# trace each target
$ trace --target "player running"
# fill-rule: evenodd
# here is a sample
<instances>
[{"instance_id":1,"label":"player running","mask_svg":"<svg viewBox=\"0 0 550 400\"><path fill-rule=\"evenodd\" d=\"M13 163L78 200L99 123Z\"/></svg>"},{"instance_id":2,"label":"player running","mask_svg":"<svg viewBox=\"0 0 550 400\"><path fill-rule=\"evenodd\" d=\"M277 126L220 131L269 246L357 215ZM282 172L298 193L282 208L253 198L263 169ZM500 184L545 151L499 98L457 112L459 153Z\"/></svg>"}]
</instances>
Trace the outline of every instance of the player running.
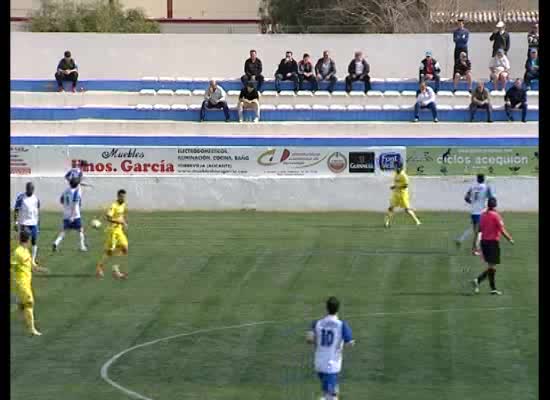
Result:
<instances>
[{"instance_id":1,"label":"player running","mask_svg":"<svg viewBox=\"0 0 550 400\"><path fill-rule=\"evenodd\" d=\"M393 186L389 187L392 191L392 196L390 200L390 205L388 209L388 213L385 219L385 227L389 229L393 218L395 207L403 208L408 215L415 221L416 225L422 224L410 207L409 200L409 194L408 190L409 178L404 170L402 161L397 161Z\"/></svg>"},{"instance_id":2,"label":"player running","mask_svg":"<svg viewBox=\"0 0 550 400\"><path fill-rule=\"evenodd\" d=\"M352 338L352 332L347 322L339 319L337 314L339 309L340 304L336 297L330 297L327 301L326 306L328 314L323 318L313 322L311 329L307 334L306 338L307 342L315 344L314 368L318 374L321 384L323 395L322 400L337 400L339 391L338 382L338 377L342 367L342 352L344 345L354 346L355 342Z\"/></svg>"},{"instance_id":3,"label":"player running","mask_svg":"<svg viewBox=\"0 0 550 400\"><path fill-rule=\"evenodd\" d=\"M460 246L463 241L467 239L473 231L472 255L480 256L479 247L479 242L480 238L479 231L479 223L481 214L486 207L487 200L493 196L493 194L490 188L486 182L484 174L477 174L476 183L470 187L465 196L465 201L471 206L471 215L472 229L468 228L462 234L456 241L457 246Z\"/></svg>"},{"instance_id":4,"label":"player running","mask_svg":"<svg viewBox=\"0 0 550 400\"><path fill-rule=\"evenodd\" d=\"M24 230L30 231L32 248L32 265L37 266L36 260L38 248L37 242L39 231L39 224L40 202L37 196L34 194L35 188L33 182L28 182L26 185L25 192L17 195L14 208L14 213L15 231L20 233Z\"/></svg>"},{"instance_id":5,"label":"player running","mask_svg":"<svg viewBox=\"0 0 550 400\"><path fill-rule=\"evenodd\" d=\"M503 293L496 289L495 283L496 265L500 264L500 247L499 242L501 234L512 244L514 244L513 239L506 229L502 218L496 210L497 202L496 198L492 197L488 200L488 209L481 216L480 224L481 240L481 248L484 260L487 264L487 269L472 281L474 293L479 293L479 284L487 277L488 277L492 295L500 295Z\"/></svg>"},{"instance_id":6,"label":"player running","mask_svg":"<svg viewBox=\"0 0 550 400\"><path fill-rule=\"evenodd\" d=\"M125 231L127 228L127 215L126 192L123 188L117 192L117 199L110 207L104 218L110 223L105 230L106 236L104 251L101 259L96 266L96 278L103 278L104 274L104 268L105 264L110 257L122 255L127 259L128 253L128 240ZM112 270L112 276L116 279L126 279L128 275L127 272L121 272L118 265L113 265Z\"/></svg>"},{"instance_id":7,"label":"player running","mask_svg":"<svg viewBox=\"0 0 550 400\"><path fill-rule=\"evenodd\" d=\"M81 212L82 192L77 179L70 180L70 187L63 192L61 196L60 201L63 206L63 228L58 235L52 246L52 250L56 252L65 236L66 231L71 230L75 230L79 232L80 244L80 251L84 252L88 250L86 244L84 229L81 218Z\"/></svg>"},{"instance_id":8,"label":"player running","mask_svg":"<svg viewBox=\"0 0 550 400\"><path fill-rule=\"evenodd\" d=\"M22 312L28 333L33 336L38 336L43 335L35 328L34 317L34 299L32 287L32 272L37 272L36 268L32 266L32 258L28 248L31 235L26 229L22 229L19 235L19 243L13 254L11 262L11 280L18 302L19 311Z\"/></svg>"}]
</instances>

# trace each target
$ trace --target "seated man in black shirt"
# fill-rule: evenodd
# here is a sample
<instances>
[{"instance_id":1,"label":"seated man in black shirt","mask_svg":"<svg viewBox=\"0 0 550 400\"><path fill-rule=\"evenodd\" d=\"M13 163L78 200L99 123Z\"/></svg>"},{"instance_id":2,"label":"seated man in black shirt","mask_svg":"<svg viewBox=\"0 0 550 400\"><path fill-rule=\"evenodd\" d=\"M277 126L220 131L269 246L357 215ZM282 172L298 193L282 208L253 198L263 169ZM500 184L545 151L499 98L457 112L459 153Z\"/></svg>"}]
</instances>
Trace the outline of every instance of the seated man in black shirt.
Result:
<instances>
[{"instance_id":1,"label":"seated man in black shirt","mask_svg":"<svg viewBox=\"0 0 550 400\"><path fill-rule=\"evenodd\" d=\"M260 117L260 112L259 95L252 82L249 82L246 87L241 90L239 97L238 108L239 122L243 122L243 109L248 109L250 108L255 110L256 115L253 122L258 122Z\"/></svg>"},{"instance_id":2,"label":"seated man in black shirt","mask_svg":"<svg viewBox=\"0 0 550 400\"><path fill-rule=\"evenodd\" d=\"M298 90L298 66L297 62L293 58L293 54L291 51L287 51L284 59L282 59L275 73L275 86L277 93L280 93L280 81L289 80L293 81L294 85L294 91L297 92Z\"/></svg>"},{"instance_id":3,"label":"seated man in black shirt","mask_svg":"<svg viewBox=\"0 0 550 400\"><path fill-rule=\"evenodd\" d=\"M64 58L60 60L55 74L55 78L57 82L58 86L58 91L63 93L63 81L72 81L72 92L76 92L76 88L78 77L78 68L74 61L71 57L71 51L65 51Z\"/></svg>"},{"instance_id":4,"label":"seated man in black shirt","mask_svg":"<svg viewBox=\"0 0 550 400\"><path fill-rule=\"evenodd\" d=\"M515 81L513 86L506 92L504 100L505 100L505 111L509 121L514 121L511 111L515 108L520 108L522 112L522 122L526 122L527 108L527 97L526 90L522 86L522 81L518 77Z\"/></svg>"},{"instance_id":5,"label":"seated man in black shirt","mask_svg":"<svg viewBox=\"0 0 550 400\"><path fill-rule=\"evenodd\" d=\"M244 87L246 87L249 81L257 82L257 90L260 91L264 80L262 73L262 69L263 69L261 60L257 56L256 50L250 50L250 58L246 60L244 66L244 70L245 74L241 77L241 81Z\"/></svg>"}]
</instances>

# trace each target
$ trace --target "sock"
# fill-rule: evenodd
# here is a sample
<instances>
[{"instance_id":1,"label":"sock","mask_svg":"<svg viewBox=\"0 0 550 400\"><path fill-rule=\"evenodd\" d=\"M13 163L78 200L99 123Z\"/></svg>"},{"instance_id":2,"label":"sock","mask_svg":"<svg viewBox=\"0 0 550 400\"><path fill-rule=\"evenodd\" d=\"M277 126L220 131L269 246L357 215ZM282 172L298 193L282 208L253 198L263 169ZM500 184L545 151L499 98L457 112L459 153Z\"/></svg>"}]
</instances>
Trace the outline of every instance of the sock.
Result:
<instances>
[{"instance_id":1,"label":"sock","mask_svg":"<svg viewBox=\"0 0 550 400\"><path fill-rule=\"evenodd\" d=\"M488 274L489 282L491 290L496 290L495 281L495 272L496 271L492 270L488 272Z\"/></svg>"},{"instance_id":2,"label":"sock","mask_svg":"<svg viewBox=\"0 0 550 400\"><path fill-rule=\"evenodd\" d=\"M488 273L489 272L485 271L483 272L478 276L477 281L478 279L478 284L479 284L487 277Z\"/></svg>"},{"instance_id":3,"label":"sock","mask_svg":"<svg viewBox=\"0 0 550 400\"><path fill-rule=\"evenodd\" d=\"M476 239L475 244L475 248L478 249L480 248L481 237L481 233L478 233Z\"/></svg>"},{"instance_id":4,"label":"sock","mask_svg":"<svg viewBox=\"0 0 550 400\"><path fill-rule=\"evenodd\" d=\"M85 248L86 247L85 244L85 239L84 232L79 232L80 240L80 246L81 248Z\"/></svg>"},{"instance_id":5,"label":"sock","mask_svg":"<svg viewBox=\"0 0 550 400\"><path fill-rule=\"evenodd\" d=\"M54 243L57 247L58 246L64 238L65 234L65 232L61 232L55 240Z\"/></svg>"},{"instance_id":6,"label":"sock","mask_svg":"<svg viewBox=\"0 0 550 400\"><path fill-rule=\"evenodd\" d=\"M25 322L26 325L29 332L31 332L35 330L33 308L31 307L25 307L23 310L23 314Z\"/></svg>"},{"instance_id":7,"label":"sock","mask_svg":"<svg viewBox=\"0 0 550 400\"><path fill-rule=\"evenodd\" d=\"M32 248L32 261L35 262L37 254L38 247L36 246L38 245L33 245Z\"/></svg>"},{"instance_id":8,"label":"sock","mask_svg":"<svg viewBox=\"0 0 550 400\"><path fill-rule=\"evenodd\" d=\"M468 238L472 232L471 228L467 228L458 239L458 241L462 242Z\"/></svg>"},{"instance_id":9,"label":"sock","mask_svg":"<svg viewBox=\"0 0 550 400\"><path fill-rule=\"evenodd\" d=\"M407 209L407 214L410 215L415 222L416 224L420 224L420 221L415 214L414 211L409 209L408 211Z\"/></svg>"},{"instance_id":10,"label":"sock","mask_svg":"<svg viewBox=\"0 0 550 400\"><path fill-rule=\"evenodd\" d=\"M387 223L391 223L392 219L394 214L393 211L388 211L388 212L385 218L385 222Z\"/></svg>"}]
</instances>

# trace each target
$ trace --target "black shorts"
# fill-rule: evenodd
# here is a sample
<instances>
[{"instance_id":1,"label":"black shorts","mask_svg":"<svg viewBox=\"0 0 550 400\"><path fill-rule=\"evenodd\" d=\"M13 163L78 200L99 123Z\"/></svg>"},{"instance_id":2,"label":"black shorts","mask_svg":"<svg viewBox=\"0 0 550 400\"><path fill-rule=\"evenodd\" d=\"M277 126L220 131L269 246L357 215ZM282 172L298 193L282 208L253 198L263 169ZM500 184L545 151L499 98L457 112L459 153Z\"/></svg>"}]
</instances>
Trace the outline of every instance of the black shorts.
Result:
<instances>
[{"instance_id":1,"label":"black shorts","mask_svg":"<svg viewBox=\"0 0 550 400\"><path fill-rule=\"evenodd\" d=\"M500 264L500 247L498 241L488 240L481 240L481 249L484 260L489 264L496 265Z\"/></svg>"}]
</instances>

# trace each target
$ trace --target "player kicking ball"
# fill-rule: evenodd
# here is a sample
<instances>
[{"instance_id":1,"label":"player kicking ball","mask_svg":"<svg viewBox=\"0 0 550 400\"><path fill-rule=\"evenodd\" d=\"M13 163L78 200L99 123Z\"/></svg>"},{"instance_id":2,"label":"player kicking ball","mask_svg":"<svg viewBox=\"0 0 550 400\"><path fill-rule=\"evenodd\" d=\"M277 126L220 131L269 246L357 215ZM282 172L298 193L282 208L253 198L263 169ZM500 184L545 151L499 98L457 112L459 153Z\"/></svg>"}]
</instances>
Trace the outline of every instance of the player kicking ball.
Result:
<instances>
[{"instance_id":1,"label":"player kicking ball","mask_svg":"<svg viewBox=\"0 0 550 400\"><path fill-rule=\"evenodd\" d=\"M60 244L63 240L67 231L74 230L79 232L80 244L80 251L86 252L88 250L86 244L84 229L81 218L81 211L82 193L79 182L76 178L70 181L70 187L63 192L61 196L60 201L63 206L63 227L52 245L52 251L57 252Z\"/></svg>"},{"instance_id":2,"label":"player kicking ball","mask_svg":"<svg viewBox=\"0 0 550 400\"><path fill-rule=\"evenodd\" d=\"M344 345L353 346L355 342L352 337L351 329L346 321L340 320L337 314L338 313L340 304L337 298L331 296L327 301L326 306L328 314L324 318L314 321L312 325L311 330L307 332L306 339L307 342L315 345L314 366L321 382L321 387L323 394L322 400L337 400L339 391L338 382L338 377L342 367L342 352Z\"/></svg>"},{"instance_id":3,"label":"player kicking ball","mask_svg":"<svg viewBox=\"0 0 550 400\"><path fill-rule=\"evenodd\" d=\"M404 170L402 161L397 161L393 186L390 187L392 194L390 201L390 205L388 209L388 213L385 219L385 227L389 229L394 215L394 208L402 208L415 222L417 226L422 224L410 207L408 187L409 183L409 179Z\"/></svg>"},{"instance_id":4,"label":"player kicking ball","mask_svg":"<svg viewBox=\"0 0 550 400\"><path fill-rule=\"evenodd\" d=\"M485 176L482 174L478 174L476 178L476 183L470 187L465 196L465 201L471 206L471 216L472 228L467 228L463 233L456 241L457 247L460 247L463 241L467 239L469 235L473 232L472 254L478 256L480 255L479 246L480 237L479 230L479 226L481 214L486 207L487 200L493 196L490 188L485 181Z\"/></svg>"},{"instance_id":5,"label":"player kicking ball","mask_svg":"<svg viewBox=\"0 0 550 400\"><path fill-rule=\"evenodd\" d=\"M29 249L31 235L28 230L22 229L19 235L19 243L14 252L10 263L12 268L11 275L12 283L18 302L18 310L22 313L28 333L32 336L39 336L43 335L35 328L34 309L34 299L32 287L32 272L37 272L37 268L32 265L32 258Z\"/></svg>"},{"instance_id":6,"label":"player kicking ball","mask_svg":"<svg viewBox=\"0 0 550 400\"><path fill-rule=\"evenodd\" d=\"M126 191L122 189L117 192L117 199L110 207L105 216L105 218L109 223L105 231L106 237L104 251L101 259L96 266L96 276L99 280L104 277L104 267L109 258L121 255L127 259L128 253L128 240L125 231L127 228L127 216ZM112 270L112 276L116 279L127 279L128 275L126 272L121 272L118 265L113 265Z\"/></svg>"},{"instance_id":7,"label":"player kicking ball","mask_svg":"<svg viewBox=\"0 0 550 400\"><path fill-rule=\"evenodd\" d=\"M492 295L500 295L503 293L496 289L495 279L496 271L496 267L500 262L500 247L499 242L501 234L512 244L514 244L513 239L506 229L502 218L496 210L497 204L497 199L493 197L488 200L488 210L481 215L480 225L481 239L481 248L483 257L487 265L487 269L476 278L472 282L474 293L479 293L480 284L488 277Z\"/></svg>"}]
</instances>

